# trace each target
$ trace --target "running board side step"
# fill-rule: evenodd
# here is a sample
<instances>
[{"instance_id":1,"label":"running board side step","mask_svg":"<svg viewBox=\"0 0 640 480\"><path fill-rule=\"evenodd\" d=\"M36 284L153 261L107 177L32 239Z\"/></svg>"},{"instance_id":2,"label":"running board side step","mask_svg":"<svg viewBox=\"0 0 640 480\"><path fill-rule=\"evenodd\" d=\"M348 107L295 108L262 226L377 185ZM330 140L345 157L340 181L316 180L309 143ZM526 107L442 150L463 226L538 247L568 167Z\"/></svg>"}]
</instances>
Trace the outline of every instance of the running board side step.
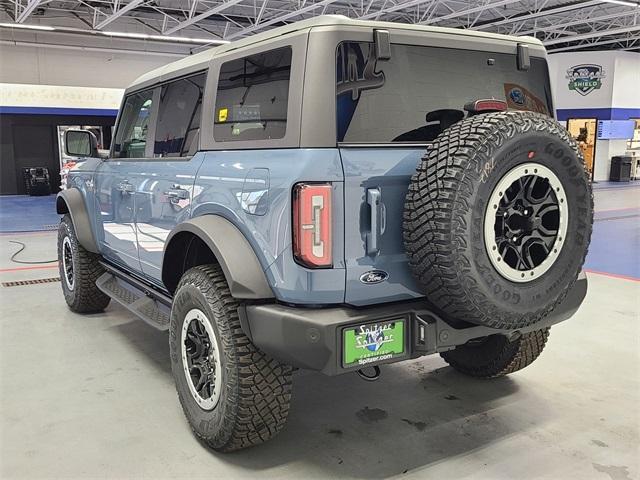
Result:
<instances>
[{"instance_id":1,"label":"running board side step","mask_svg":"<svg viewBox=\"0 0 640 480\"><path fill-rule=\"evenodd\" d=\"M170 298L148 288L140 281L121 272L115 273L111 267L110 269L98 278L96 285L101 291L139 317L153 327L164 331L168 330L170 321L171 302Z\"/></svg>"}]
</instances>

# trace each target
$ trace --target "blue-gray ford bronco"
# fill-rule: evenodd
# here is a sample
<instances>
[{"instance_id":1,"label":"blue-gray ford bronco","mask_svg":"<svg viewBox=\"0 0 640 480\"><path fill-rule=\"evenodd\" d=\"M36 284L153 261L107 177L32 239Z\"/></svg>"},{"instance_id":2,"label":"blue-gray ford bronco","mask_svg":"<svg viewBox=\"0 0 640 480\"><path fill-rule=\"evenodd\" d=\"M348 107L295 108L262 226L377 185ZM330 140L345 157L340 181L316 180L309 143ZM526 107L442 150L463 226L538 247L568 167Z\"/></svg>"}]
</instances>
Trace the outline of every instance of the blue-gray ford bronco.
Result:
<instances>
[{"instance_id":1,"label":"blue-gray ford bronco","mask_svg":"<svg viewBox=\"0 0 640 480\"><path fill-rule=\"evenodd\" d=\"M352 20L339 16L324 16L279 28L193 55L146 74L126 89L108 154L99 150L91 132L70 129L65 136L66 153L79 158L56 202L61 219L58 242L62 290L71 311L82 313L102 311L113 299L157 329L168 330L172 370L183 411L197 437L216 451L232 451L264 442L282 429L289 411L293 369L309 369L329 375L356 373L368 381L378 377L382 365L437 353L453 368L472 377L494 378L526 367L540 355L552 325L572 317L585 297L588 282L581 270L591 236L593 209L591 188L579 146L555 120L545 50L537 39L442 28Z\"/></svg>"}]
</instances>

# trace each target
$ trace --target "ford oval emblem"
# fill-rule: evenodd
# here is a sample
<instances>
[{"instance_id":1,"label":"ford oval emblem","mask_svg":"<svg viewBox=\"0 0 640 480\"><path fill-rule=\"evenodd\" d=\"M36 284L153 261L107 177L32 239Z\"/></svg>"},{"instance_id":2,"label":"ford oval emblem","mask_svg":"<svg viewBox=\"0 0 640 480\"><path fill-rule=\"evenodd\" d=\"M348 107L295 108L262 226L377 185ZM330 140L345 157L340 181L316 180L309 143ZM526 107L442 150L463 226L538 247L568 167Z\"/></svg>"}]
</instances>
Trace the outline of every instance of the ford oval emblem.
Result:
<instances>
[{"instance_id":1,"label":"ford oval emblem","mask_svg":"<svg viewBox=\"0 0 640 480\"><path fill-rule=\"evenodd\" d=\"M388 273L384 271L380 270L373 270L366 272L360 276L360 281L363 283L368 285L380 283L384 281L388 278Z\"/></svg>"}]
</instances>

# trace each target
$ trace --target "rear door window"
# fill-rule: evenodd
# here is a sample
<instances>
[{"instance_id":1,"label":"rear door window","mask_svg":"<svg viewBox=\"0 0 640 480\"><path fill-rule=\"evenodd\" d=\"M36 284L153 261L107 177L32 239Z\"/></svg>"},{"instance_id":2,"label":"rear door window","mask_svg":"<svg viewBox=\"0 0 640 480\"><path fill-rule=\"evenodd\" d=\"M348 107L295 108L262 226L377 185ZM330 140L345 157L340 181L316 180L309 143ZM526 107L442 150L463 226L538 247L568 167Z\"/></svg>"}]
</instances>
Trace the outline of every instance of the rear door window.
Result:
<instances>
[{"instance_id":1,"label":"rear door window","mask_svg":"<svg viewBox=\"0 0 640 480\"><path fill-rule=\"evenodd\" d=\"M127 96L123 105L117 129L112 156L115 158L144 158L146 148L148 129L149 131L152 111L154 107L153 102L153 89L135 93Z\"/></svg>"},{"instance_id":2,"label":"rear door window","mask_svg":"<svg viewBox=\"0 0 640 480\"><path fill-rule=\"evenodd\" d=\"M201 108L207 74L203 73L170 82L161 86L158 116L155 131L155 137L153 153L154 157L180 157L194 154L197 150L197 140L200 126Z\"/></svg>"},{"instance_id":3,"label":"rear door window","mask_svg":"<svg viewBox=\"0 0 640 480\"><path fill-rule=\"evenodd\" d=\"M292 52L291 47L285 47L233 60L223 63L220 70L216 99L214 126L214 137L217 142L277 139L284 138L286 131L290 76L291 76Z\"/></svg>"},{"instance_id":4,"label":"rear door window","mask_svg":"<svg viewBox=\"0 0 640 480\"><path fill-rule=\"evenodd\" d=\"M426 142L434 140L441 131L465 117L464 104L475 100L492 98L506 101L510 109L535 111L550 115L552 108L547 66L544 59L531 57L531 68L527 71L517 70L517 55L433 47L392 44L390 60L375 60L373 43L361 42L343 42L337 48L337 138L339 142Z\"/></svg>"}]
</instances>

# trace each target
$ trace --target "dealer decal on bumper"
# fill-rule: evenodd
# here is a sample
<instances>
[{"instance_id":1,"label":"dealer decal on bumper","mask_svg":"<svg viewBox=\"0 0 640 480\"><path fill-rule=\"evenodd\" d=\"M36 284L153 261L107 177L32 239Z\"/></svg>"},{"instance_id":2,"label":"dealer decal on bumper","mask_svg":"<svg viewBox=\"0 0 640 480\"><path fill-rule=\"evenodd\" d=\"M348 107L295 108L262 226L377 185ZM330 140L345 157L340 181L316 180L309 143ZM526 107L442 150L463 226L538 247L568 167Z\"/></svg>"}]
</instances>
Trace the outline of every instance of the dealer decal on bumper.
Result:
<instances>
[{"instance_id":1,"label":"dealer decal on bumper","mask_svg":"<svg viewBox=\"0 0 640 480\"><path fill-rule=\"evenodd\" d=\"M343 329L343 362L345 367L368 364L386 360L403 355L405 342L404 338L405 330L403 320L390 321L360 325Z\"/></svg>"}]
</instances>

